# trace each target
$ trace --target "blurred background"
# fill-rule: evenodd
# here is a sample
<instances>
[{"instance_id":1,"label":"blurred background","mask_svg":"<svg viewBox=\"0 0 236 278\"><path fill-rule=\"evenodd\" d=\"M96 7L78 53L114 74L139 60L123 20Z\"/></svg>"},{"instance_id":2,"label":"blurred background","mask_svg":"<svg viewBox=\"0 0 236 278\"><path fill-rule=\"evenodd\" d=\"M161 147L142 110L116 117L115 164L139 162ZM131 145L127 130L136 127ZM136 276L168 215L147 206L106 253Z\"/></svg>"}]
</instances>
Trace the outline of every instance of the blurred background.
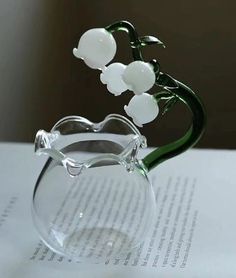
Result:
<instances>
[{"instance_id":1,"label":"blurred background","mask_svg":"<svg viewBox=\"0 0 236 278\"><path fill-rule=\"evenodd\" d=\"M101 121L108 113L117 113L125 115L123 107L131 99L132 93L125 93L119 97L115 97L107 92L105 86L100 82L99 71L89 69L82 61L75 58L72 53L72 49L77 46L79 38L86 30L96 27L104 27L115 21L125 19L133 23L140 35L155 35L166 44L166 49L156 46L149 46L144 49L144 57L146 61L155 58L160 62L162 70L191 87L202 99L206 107L208 118L206 133L197 146L207 148L236 148L236 94L235 89L236 45L235 16L236 4L235 0L201 0L197 1L181 0L172 1L102 0L98 1L78 0L69 0L65 1L57 0L0 0L0 141L16 141L33 142L35 133L39 129L50 130L56 121L67 115L80 115L88 118L93 121ZM181 105L177 105L171 111L141 129L141 133L147 137L149 146L158 146L176 139L184 133L189 123L189 112ZM122 32L115 35L118 46L118 51L115 60L125 63L132 62L131 52L126 34Z\"/></svg>"}]
</instances>

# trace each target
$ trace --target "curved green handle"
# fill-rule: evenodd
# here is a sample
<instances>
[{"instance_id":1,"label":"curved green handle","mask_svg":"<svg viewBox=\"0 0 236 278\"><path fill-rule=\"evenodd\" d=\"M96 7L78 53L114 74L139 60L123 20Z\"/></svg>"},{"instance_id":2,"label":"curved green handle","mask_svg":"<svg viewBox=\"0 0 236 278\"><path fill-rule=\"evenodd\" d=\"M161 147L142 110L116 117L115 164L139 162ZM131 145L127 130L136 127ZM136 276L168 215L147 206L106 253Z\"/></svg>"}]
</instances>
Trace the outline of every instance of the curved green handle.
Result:
<instances>
[{"instance_id":1,"label":"curved green handle","mask_svg":"<svg viewBox=\"0 0 236 278\"><path fill-rule=\"evenodd\" d=\"M162 146L148 154L142 161L146 170L149 171L162 162L179 154L185 151L198 142L205 128L206 117L204 108L198 96L188 87L165 73L160 72L160 66L157 60L154 59L149 62L153 65L154 71L156 75L156 80L155 85L164 90L153 95L157 102L163 100L167 101L165 107L164 113L170 109L177 101L182 101L189 109L192 113L192 123L185 135L181 138L169 144ZM112 33L116 31L123 31L128 32L132 54L134 60L143 60L141 49L145 46L153 44L164 46L164 44L157 38L150 36L139 37L133 25L127 21L118 21L106 27L106 30Z\"/></svg>"},{"instance_id":2,"label":"curved green handle","mask_svg":"<svg viewBox=\"0 0 236 278\"><path fill-rule=\"evenodd\" d=\"M178 81L171 79L178 85L174 88L169 88L167 92L163 91L154 95L157 102L164 99L172 98L174 102L178 100L182 101L189 109L192 113L192 123L190 127L187 131L185 135L179 139L169 144L160 147L153 151L145 157L142 161L147 171L149 171L155 167L162 162L179 154L185 151L197 143L203 133L205 126L206 119L205 110L198 96L189 88L185 85ZM166 75L164 76L170 78L170 77Z\"/></svg>"}]
</instances>

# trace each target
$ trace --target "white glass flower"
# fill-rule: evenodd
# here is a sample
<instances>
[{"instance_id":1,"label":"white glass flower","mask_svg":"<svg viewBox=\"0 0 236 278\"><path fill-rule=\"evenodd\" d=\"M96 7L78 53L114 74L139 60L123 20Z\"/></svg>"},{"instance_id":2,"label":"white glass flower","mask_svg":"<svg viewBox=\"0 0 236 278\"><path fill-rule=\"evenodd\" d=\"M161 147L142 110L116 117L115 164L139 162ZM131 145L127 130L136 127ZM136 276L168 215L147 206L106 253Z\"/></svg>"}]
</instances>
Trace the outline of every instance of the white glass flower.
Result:
<instances>
[{"instance_id":1,"label":"white glass flower","mask_svg":"<svg viewBox=\"0 0 236 278\"><path fill-rule=\"evenodd\" d=\"M121 63L113 63L104 69L100 76L100 79L103 84L107 84L107 88L109 92L110 92L116 96L120 95L120 94L128 89L128 88L125 82L123 81L122 76L127 66Z\"/></svg>"},{"instance_id":2,"label":"white glass flower","mask_svg":"<svg viewBox=\"0 0 236 278\"><path fill-rule=\"evenodd\" d=\"M143 93L151 89L155 82L155 74L152 65L148 63L141 61L134 61L128 65L124 72L123 77L124 82L128 85L129 90L133 91L134 93L138 95Z\"/></svg>"},{"instance_id":3,"label":"white glass flower","mask_svg":"<svg viewBox=\"0 0 236 278\"><path fill-rule=\"evenodd\" d=\"M155 99L152 95L145 93L144 93L140 95L136 95L130 100L129 104L124 106L124 109L128 116L132 118L134 123L138 126L142 127L143 125L152 121L156 118L159 112L159 108L157 103Z\"/></svg>"},{"instance_id":4,"label":"white glass flower","mask_svg":"<svg viewBox=\"0 0 236 278\"><path fill-rule=\"evenodd\" d=\"M73 48L73 54L78 58L84 59L85 64L94 69L102 69L114 58L116 51L116 42L114 38L111 33L109 33L106 29L102 28L94 28L96 29L91 29L85 32L81 37L78 44L78 48Z\"/></svg>"}]
</instances>

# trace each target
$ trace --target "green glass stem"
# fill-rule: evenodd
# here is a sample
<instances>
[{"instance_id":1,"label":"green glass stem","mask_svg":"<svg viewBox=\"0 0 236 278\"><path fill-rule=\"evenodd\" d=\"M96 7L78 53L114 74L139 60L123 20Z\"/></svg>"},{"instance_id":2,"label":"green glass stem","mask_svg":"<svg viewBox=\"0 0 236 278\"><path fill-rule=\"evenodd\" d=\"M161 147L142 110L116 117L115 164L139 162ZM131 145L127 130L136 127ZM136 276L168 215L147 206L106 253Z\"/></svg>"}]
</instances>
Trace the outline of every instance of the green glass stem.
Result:
<instances>
[{"instance_id":1,"label":"green glass stem","mask_svg":"<svg viewBox=\"0 0 236 278\"><path fill-rule=\"evenodd\" d=\"M142 55L139 49L139 48L141 45L140 41L139 40L138 35L134 27L130 22L126 21L118 21L120 22L116 22L106 27L106 30L111 33L115 32L116 31L123 31L128 33L133 56L134 60L143 60Z\"/></svg>"},{"instance_id":2,"label":"green glass stem","mask_svg":"<svg viewBox=\"0 0 236 278\"><path fill-rule=\"evenodd\" d=\"M156 75L156 86L162 89L161 91L153 95L157 102L165 100L166 102L163 114L169 110L174 106L176 102L181 101L188 107L192 114L192 122L190 127L184 136L177 140L169 144L160 147L148 154L142 161L143 165L148 172L162 162L185 151L197 143L202 135L205 128L206 117L204 107L199 98L192 90L182 83L176 80L170 76L160 71L160 66L157 60L154 59L149 62L153 65L154 71ZM139 37L133 25L127 21L118 21L106 27L106 30L112 33L116 31L124 31L128 33L133 59L143 61L141 50L145 46L153 44L164 45L159 39L152 36Z\"/></svg>"},{"instance_id":3,"label":"green glass stem","mask_svg":"<svg viewBox=\"0 0 236 278\"><path fill-rule=\"evenodd\" d=\"M203 106L198 96L189 88L185 85L180 82L175 80L178 86L177 88L169 89L171 93L167 92L161 92L154 95L157 102L168 99L174 95L188 107L192 114L192 122L190 127L187 131L184 136L177 140L169 144L160 147L153 151L145 157L142 161L147 171L149 171L164 161L177 155L185 151L196 144L202 135L204 131L206 119L205 115L205 111Z\"/></svg>"}]
</instances>

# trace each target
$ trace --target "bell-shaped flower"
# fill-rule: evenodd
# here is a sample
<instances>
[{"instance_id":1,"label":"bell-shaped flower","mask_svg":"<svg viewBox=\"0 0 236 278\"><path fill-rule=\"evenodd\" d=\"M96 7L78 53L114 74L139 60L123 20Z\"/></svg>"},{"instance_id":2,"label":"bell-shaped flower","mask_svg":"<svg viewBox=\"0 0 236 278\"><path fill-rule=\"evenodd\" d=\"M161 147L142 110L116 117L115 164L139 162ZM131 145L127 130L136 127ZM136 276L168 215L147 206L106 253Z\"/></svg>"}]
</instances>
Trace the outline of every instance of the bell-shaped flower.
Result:
<instances>
[{"instance_id":1,"label":"bell-shaped flower","mask_svg":"<svg viewBox=\"0 0 236 278\"><path fill-rule=\"evenodd\" d=\"M85 32L81 37L78 44L78 48L73 48L73 54L78 58L84 59L85 64L94 69L104 69L105 65L106 65L114 58L116 51L117 45L116 47L116 42L112 34L107 31L106 29L102 28L94 28L96 29L91 29Z\"/></svg>"},{"instance_id":2,"label":"bell-shaped flower","mask_svg":"<svg viewBox=\"0 0 236 278\"><path fill-rule=\"evenodd\" d=\"M122 76L126 68L126 67L124 64L120 63L113 63L104 69L100 76L100 79L103 84L107 84L107 88L109 92L110 92L116 96L120 95L120 94L128 89L128 88L125 82L123 81Z\"/></svg>"},{"instance_id":3,"label":"bell-shaped flower","mask_svg":"<svg viewBox=\"0 0 236 278\"><path fill-rule=\"evenodd\" d=\"M129 90L133 91L134 93L138 95L143 93L151 89L155 82L156 77L154 72L153 67L150 63L148 63L141 61L134 61L127 66L124 72L123 77L124 82L128 85Z\"/></svg>"},{"instance_id":4,"label":"bell-shaped flower","mask_svg":"<svg viewBox=\"0 0 236 278\"><path fill-rule=\"evenodd\" d=\"M133 121L137 126L142 127L143 125L152 121L156 118L159 112L159 108L157 103L155 99L152 95L145 93L144 93L140 95L136 95L130 100L129 104L124 106L124 109L128 116L130 116L133 120Z\"/></svg>"}]
</instances>

